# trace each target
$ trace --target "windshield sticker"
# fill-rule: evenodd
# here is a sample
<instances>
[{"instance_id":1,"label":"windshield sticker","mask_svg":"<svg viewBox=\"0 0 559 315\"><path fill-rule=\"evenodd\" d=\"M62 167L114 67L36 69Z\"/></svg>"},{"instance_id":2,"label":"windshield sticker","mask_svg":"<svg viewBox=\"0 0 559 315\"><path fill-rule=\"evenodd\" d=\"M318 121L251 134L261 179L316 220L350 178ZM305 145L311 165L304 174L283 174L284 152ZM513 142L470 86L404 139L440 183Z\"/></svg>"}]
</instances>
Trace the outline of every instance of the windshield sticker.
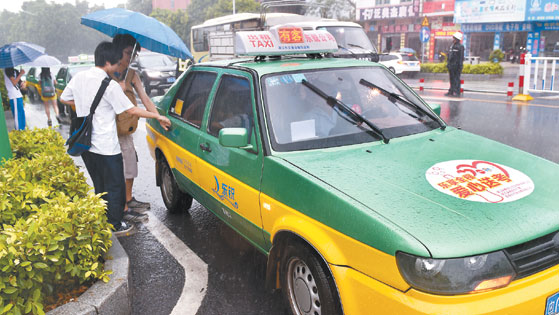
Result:
<instances>
[{"instance_id":1,"label":"windshield sticker","mask_svg":"<svg viewBox=\"0 0 559 315\"><path fill-rule=\"evenodd\" d=\"M506 166L491 162L478 160L455 160L438 163L429 168L426 173L426 179L433 187L439 191L454 197L471 201L491 203L502 203L515 201L531 194L535 187L533 181L525 174L515 169Z\"/></svg>"},{"instance_id":2,"label":"windshield sticker","mask_svg":"<svg viewBox=\"0 0 559 315\"><path fill-rule=\"evenodd\" d=\"M281 84L278 77L268 77L270 78L266 78L266 85L269 87L273 86L277 86Z\"/></svg>"},{"instance_id":3,"label":"windshield sticker","mask_svg":"<svg viewBox=\"0 0 559 315\"><path fill-rule=\"evenodd\" d=\"M295 73L297 74L292 74L292 76L295 82L300 83L304 80L306 79L304 74L302 73Z\"/></svg>"}]
</instances>

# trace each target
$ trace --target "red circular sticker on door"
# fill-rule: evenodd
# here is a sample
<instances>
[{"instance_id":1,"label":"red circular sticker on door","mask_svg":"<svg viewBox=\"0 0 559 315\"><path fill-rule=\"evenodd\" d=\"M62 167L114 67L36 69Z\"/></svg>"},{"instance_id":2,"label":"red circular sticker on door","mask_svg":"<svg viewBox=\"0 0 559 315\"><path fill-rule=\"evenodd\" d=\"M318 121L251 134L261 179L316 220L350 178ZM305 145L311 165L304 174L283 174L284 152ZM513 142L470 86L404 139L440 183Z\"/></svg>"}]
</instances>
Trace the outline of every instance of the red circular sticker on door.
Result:
<instances>
[{"instance_id":1,"label":"red circular sticker on door","mask_svg":"<svg viewBox=\"0 0 559 315\"><path fill-rule=\"evenodd\" d=\"M533 191L535 187L533 182L527 175L513 168L487 161L477 160L455 160L438 163L429 168L426 173L426 179L431 185L439 191L457 198L478 202L501 203L514 201L530 195Z\"/></svg>"}]
</instances>

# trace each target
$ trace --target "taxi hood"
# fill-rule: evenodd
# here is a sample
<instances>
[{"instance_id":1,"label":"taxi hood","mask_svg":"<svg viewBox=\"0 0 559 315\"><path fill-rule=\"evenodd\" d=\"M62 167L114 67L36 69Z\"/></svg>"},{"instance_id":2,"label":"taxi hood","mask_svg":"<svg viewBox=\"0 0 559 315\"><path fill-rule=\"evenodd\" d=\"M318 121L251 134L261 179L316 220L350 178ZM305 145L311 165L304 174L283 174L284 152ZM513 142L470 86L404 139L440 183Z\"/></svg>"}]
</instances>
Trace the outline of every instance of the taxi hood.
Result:
<instances>
[{"instance_id":1,"label":"taxi hood","mask_svg":"<svg viewBox=\"0 0 559 315\"><path fill-rule=\"evenodd\" d=\"M438 130L423 134L394 139L388 144L360 145L348 147L283 154L281 158L381 215L422 242L435 258L460 257L489 252L516 245L557 230L559 223L559 189L557 183L559 176L559 165L533 155L491 140L449 127L444 131Z\"/></svg>"}]
</instances>

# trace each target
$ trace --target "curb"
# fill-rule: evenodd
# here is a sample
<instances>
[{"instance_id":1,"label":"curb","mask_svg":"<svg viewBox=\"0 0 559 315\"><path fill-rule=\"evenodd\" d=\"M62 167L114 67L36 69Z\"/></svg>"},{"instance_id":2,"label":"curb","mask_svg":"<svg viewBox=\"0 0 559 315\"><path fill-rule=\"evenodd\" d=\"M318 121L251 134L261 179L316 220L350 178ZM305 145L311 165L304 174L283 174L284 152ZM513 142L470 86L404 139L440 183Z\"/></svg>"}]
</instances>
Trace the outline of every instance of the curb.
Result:
<instances>
[{"instance_id":1,"label":"curb","mask_svg":"<svg viewBox=\"0 0 559 315\"><path fill-rule=\"evenodd\" d=\"M45 314L50 315L96 315L100 314L117 315L127 315L131 314L131 305L129 293L129 258L115 235L112 235L111 239L113 244L106 255L105 270L113 270L109 282L97 281L90 288L74 301L69 302Z\"/></svg>"},{"instance_id":2,"label":"curb","mask_svg":"<svg viewBox=\"0 0 559 315\"><path fill-rule=\"evenodd\" d=\"M460 79L474 79L478 81L488 81L497 79L501 79L509 77L509 76L502 74L464 74L462 73L460 77L462 78ZM448 79L449 75L448 73L433 73L421 72L417 74L418 77L422 77L426 79Z\"/></svg>"}]
</instances>

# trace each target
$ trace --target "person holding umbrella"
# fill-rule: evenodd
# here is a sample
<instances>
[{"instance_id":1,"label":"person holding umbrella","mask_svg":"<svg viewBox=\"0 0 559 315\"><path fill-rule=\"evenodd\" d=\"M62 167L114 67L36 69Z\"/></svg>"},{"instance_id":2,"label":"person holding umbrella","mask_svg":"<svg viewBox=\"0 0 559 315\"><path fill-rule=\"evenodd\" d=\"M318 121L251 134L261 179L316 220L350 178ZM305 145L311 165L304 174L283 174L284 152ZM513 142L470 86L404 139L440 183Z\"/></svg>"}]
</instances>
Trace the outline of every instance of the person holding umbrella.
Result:
<instances>
[{"instance_id":1,"label":"person holding umbrella","mask_svg":"<svg viewBox=\"0 0 559 315\"><path fill-rule=\"evenodd\" d=\"M146 93L142 83L137 73L133 69L129 69L129 65L140 49L140 46L132 35L128 34L117 34L112 41L116 48L122 55L117 72L112 73L113 79L121 84L125 94L136 107L137 105L136 96L137 94L148 112L158 113L155 105ZM150 203L138 201L133 195L133 186L134 180L138 175L138 161L132 134L123 134L118 136L120 145L122 151L124 166L124 173L126 188L125 218L134 221L138 221L147 219L146 215L142 213L150 209Z\"/></svg>"},{"instance_id":2,"label":"person holding umbrella","mask_svg":"<svg viewBox=\"0 0 559 315\"><path fill-rule=\"evenodd\" d=\"M10 102L11 109L14 116L15 130L23 130L26 126L25 114L23 104L23 96L21 92L20 80L25 71L22 70L18 72L14 67L34 60L44 54L44 48L40 46L24 42L14 42L0 47L0 68L4 69L4 80Z\"/></svg>"},{"instance_id":3,"label":"person holding umbrella","mask_svg":"<svg viewBox=\"0 0 559 315\"><path fill-rule=\"evenodd\" d=\"M26 121L23 100L23 96L21 92L19 83L22 76L25 72L23 69L20 71L15 70L12 66L8 68L4 69L4 80L12 113L14 117L14 126L15 130L21 130L25 129L26 125Z\"/></svg>"}]
</instances>

